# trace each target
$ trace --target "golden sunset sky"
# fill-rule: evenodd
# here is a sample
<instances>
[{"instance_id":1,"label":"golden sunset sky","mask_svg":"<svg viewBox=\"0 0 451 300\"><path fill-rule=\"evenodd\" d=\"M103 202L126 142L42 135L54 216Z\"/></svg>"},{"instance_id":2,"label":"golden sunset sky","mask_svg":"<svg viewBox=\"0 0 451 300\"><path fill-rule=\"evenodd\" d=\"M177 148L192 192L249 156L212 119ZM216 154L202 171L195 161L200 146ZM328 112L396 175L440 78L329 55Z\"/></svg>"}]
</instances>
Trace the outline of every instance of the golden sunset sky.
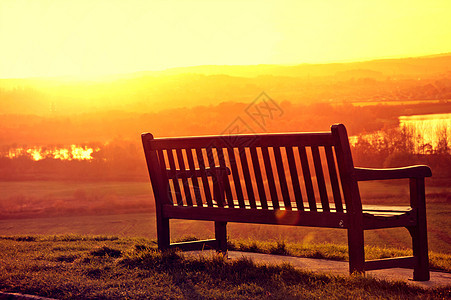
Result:
<instances>
[{"instance_id":1,"label":"golden sunset sky","mask_svg":"<svg viewBox=\"0 0 451 300\"><path fill-rule=\"evenodd\" d=\"M68 75L81 77L201 65L291 64L341 62L426 55L451 52L451 0L414 1L385 0L377 1L332 0L322 1L263 1L161 0L147 1L131 0L125 1L103 0L54 1L46 0L25 1L1 0L0 5L0 78L13 78Z\"/></svg>"}]
</instances>

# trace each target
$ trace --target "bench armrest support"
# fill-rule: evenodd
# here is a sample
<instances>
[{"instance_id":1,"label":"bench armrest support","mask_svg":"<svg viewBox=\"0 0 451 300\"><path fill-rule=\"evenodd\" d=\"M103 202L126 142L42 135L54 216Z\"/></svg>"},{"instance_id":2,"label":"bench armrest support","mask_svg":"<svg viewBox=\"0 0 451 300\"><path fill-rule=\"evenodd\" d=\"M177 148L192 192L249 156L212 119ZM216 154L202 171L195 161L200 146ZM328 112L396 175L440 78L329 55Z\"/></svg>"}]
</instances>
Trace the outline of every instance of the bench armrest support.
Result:
<instances>
[{"instance_id":1,"label":"bench armrest support","mask_svg":"<svg viewBox=\"0 0 451 300\"><path fill-rule=\"evenodd\" d=\"M423 178L433 176L429 167L424 165L416 165L414 166L398 168L375 169L369 168L362 168L356 167L355 170L356 181L381 180L393 179L414 178Z\"/></svg>"}]
</instances>

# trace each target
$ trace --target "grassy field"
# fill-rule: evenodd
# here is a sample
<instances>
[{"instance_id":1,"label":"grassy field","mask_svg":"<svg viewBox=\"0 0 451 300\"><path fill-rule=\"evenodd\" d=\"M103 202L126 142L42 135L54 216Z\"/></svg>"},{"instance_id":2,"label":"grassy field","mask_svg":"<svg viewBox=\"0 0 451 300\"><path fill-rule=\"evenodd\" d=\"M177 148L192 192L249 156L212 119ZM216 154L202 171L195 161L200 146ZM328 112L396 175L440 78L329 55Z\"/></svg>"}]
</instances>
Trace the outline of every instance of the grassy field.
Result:
<instances>
[{"instance_id":1,"label":"grassy field","mask_svg":"<svg viewBox=\"0 0 451 300\"><path fill-rule=\"evenodd\" d=\"M157 251L154 241L141 238L121 238L115 237L63 235L59 236L28 236L0 237L0 290L6 292L15 292L64 299L115 299L119 298L138 299L302 299L413 299L445 299L451 297L450 286L437 289L425 290L399 282L386 282L369 278L320 275L298 270L288 265L270 266L254 263L247 259L229 261L220 256L208 258L186 258L181 254L173 252L163 254ZM322 249L310 249L319 253L340 252L337 248L325 245ZM278 244L255 244L263 251L266 246L279 250L285 247ZM244 247L243 243L236 243L234 247Z\"/></svg>"},{"instance_id":2,"label":"grassy field","mask_svg":"<svg viewBox=\"0 0 451 300\"><path fill-rule=\"evenodd\" d=\"M154 206L154 202L151 197L152 192L149 182L91 182L57 181L11 181L9 182L0 182L0 189L1 193L0 198L0 218L14 218L52 216L73 215L128 213L132 212L151 211Z\"/></svg>"}]
</instances>

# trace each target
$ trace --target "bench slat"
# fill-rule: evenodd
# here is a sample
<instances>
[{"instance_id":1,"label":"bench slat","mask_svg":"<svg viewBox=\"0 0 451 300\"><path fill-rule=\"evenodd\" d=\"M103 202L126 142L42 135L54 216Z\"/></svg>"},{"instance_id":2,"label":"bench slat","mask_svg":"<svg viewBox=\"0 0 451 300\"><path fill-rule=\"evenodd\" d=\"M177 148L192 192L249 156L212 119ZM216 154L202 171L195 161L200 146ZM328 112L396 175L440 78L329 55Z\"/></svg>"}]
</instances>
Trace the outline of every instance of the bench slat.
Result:
<instances>
[{"instance_id":1,"label":"bench slat","mask_svg":"<svg viewBox=\"0 0 451 300\"><path fill-rule=\"evenodd\" d=\"M212 207L213 205L212 201L211 192L207 176L205 172L201 172L202 183L203 189L206 202L209 207ZM202 151L200 148L196 148L196 155L200 171L201 170L205 170L205 165L204 156Z\"/></svg>"},{"instance_id":2,"label":"bench slat","mask_svg":"<svg viewBox=\"0 0 451 300\"><path fill-rule=\"evenodd\" d=\"M328 197L327 192L324 175L322 167L321 157L319 152L319 148L316 146L312 146L311 148L315 171L316 178L318 186L320 198L322 205L322 207L324 211L328 211L330 210Z\"/></svg>"},{"instance_id":3,"label":"bench slat","mask_svg":"<svg viewBox=\"0 0 451 300\"><path fill-rule=\"evenodd\" d=\"M184 137L158 138L149 141L153 149L157 149L198 148L206 148L210 146L217 148L234 148L252 145L252 147L267 147L280 146L284 147L303 146L315 146L334 145L331 133L329 132L317 132L315 133L300 133L260 134L238 135L210 136Z\"/></svg>"},{"instance_id":4,"label":"bench slat","mask_svg":"<svg viewBox=\"0 0 451 300\"><path fill-rule=\"evenodd\" d=\"M236 195L237 193L237 198L239 202L239 207L245 208L244 200L244 197L241 185L241 182L238 170L237 162L235 152L236 151L232 148L227 148L230 163L231 167L232 176L234 184Z\"/></svg>"},{"instance_id":5,"label":"bench slat","mask_svg":"<svg viewBox=\"0 0 451 300\"><path fill-rule=\"evenodd\" d=\"M331 146L326 146L325 149L327 163L329 171L329 175L331 183L333 195L335 206L337 211L342 212L343 212L343 206L338 179L338 177L335 162L333 152L333 150Z\"/></svg>"},{"instance_id":6,"label":"bench slat","mask_svg":"<svg viewBox=\"0 0 451 300\"><path fill-rule=\"evenodd\" d=\"M287 146L286 151L288 162L290 172L290 176L292 184L297 209L300 210L304 210L304 206L303 199L299 183L299 178L298 176L296 162L294 156L293 149L292 147L288 147Z\"/></svg>"},{"instance_id":7,"label":"bench slat","mask_svg":"<svg viewBox=\"0 0 451 300\"><path fill-rule=\"evenodd\" d=\"M270 159L268 147L263 147L261 148L265 169L265 171L269 187L271 198L272 205L275 209L279 209L279 205L278 196L275 184L275 180L272 168L271 160Z\"/></svg>"},{"instance_id":8,"label":"bench slat","mask_svg":"<svg viewBox=\"0 0 451 300\"><path fill-rule=\"evenodd\" d=\"M185 196L185 200L188 206L192 206L194 204L193 203L190 190L190 185L188 184L188 180L186 177L181 179L182 181L183 191ZM183 172L186 170L185 163L182 152L182 149L176 149L176 153L180 171Z\"/></svg>"},{"instance_id":9,"label":"bench slat","mask_svg":"<svg viewBox=\"0 0 451 300\"><path fill-rule=\"evenodd\" d=\"M232 192L231 191L230 180L228 176L230 174L226 174L228 175L223 177L227 179L227 180L224 181L224 186L226 195L227 203L228 207L234 207L233 200ZM221 168L227 168L225 160L224 151L224 150L222 147L221 149L217 149L219 162Z\"/></svg>"},{"instance_id":10,"label":"bench slat","mask_svg":"<svg viewBox=\"0 0 451 300\"><path fill-rule=\"evenodd\" d=\"M172 180L175 194L176 199L176 203L179 205L183 205L183 200L181 194L181 190L178 179L177 178L173 178ZM169 168L174 172L177 170L175 164L172 148L166 151L169 163Z\"/></svg>"},{"instance_id":11,"label":"bench slat","mask_svg":"<svg viewBox=\"0 0 451 300\"><path fill-rule=\"evenodd\" d=\"M215 221L226 222L269 224L301 226L323 227L334 228L345 228L348 224L348 215L344 213L321 212L301 211L277 210L250 209L236 208L204 207L175 206L164 206L163 215L166 218Z\"/></svg>"},{"instance_id":12,"label":"bench slat","mask_svg":"<svg viewBox=\"0 0 451 300\"><path fill-rule=\"evenodd\" d=\"M309 207L311 211L316 211L316 201L314 192L313 187L310 170L309 166L305 147L298 147L299 157L300 155L301 164L306 191L308 199Z\"/></svg>"},{"instance_id":13,"label":"bench slat","mask_svg":"<svg viewBox=\"0 0 451 300\"><path fill-rule=\"evenodd\" d=\"M195 176L194 178L194 175L191 179L193 184L193 188L197 205L200 206L204 205L203 204L201 194L200 195L199 177ZM187 159L190 171L191 170L196 170L193 157L192 149L186 149Z\"/></svg>"},{"instance_id":14,"label":"bench slat","mask_svg":"<svg viewBox=\"0 0 451 300\"><path fill-rule=\"evenodd\" d=\"M285 168L284 168L281 154L281 150L280 147L274 147L274 155L276 163L279 180L280 187L285 208L291 210L291 203L288 188L287 182L285 174Z\"/></svg>"},{"instance_id":15,"label":"bench slat","mask_svg":"<svg viewBox=\"0 0 451 300\"><path fill-rule=\"evenodd\" d=\"M217 240L215 239L210 239L208 240L200 240L184 242L172 243L169 246L170 249L174 249L187 251L202 250L216 249L218 244Z\"/></svg>"},{"instance_id":16,"label":"bench slat","mask_svg":"<svg viewBox=\"0 0 451 300\"><path fill-rule=\"evenodd\" d=\"M266 199L266 195L264 187L264 185L262 177L262 173L258 155L257 153L257 149L255 147L251 147L250 150L251 157L254 170L254 173L256 180L258 191L259 196L259 200L263 209L267 209L268 205Z\"/></svg>"},{"instance_id":17,"label":"bench slat","mask_svg":"<svg viewBox=\"0 0 451 300\"><path fill-rule=\"evenodd\" d=\"M249 169L248 160L244 147L240 147L239 149L238 147L243 174L245 182L246 189L251 208L256 208L256 202L252 184L252 182Z\"/></svg>"},{"instance_id":18,"label":"bench slat","mask_svg":"<svg viewBox=\"0 0 451 300\"><path fill-rule=\"evenodd\" d=\"M412 256L408 256L406 257L400 257L384 259L365 261L364 266L365 264L365 271L381 269L396 268L413 268L415 264L415 258Z\"/></svg>"},{"instance_id":19,"label":"bench slat","mask_svg":"<svg viewBox=\"0 0 451 300\"><path fill-rule=\"evenodd\" d=\"M394 218L398 218L405 215L412 215L413 209L409 206L396 207L386 206L379 206L369 205L367 206L363 206L363 211L362 211L366 218L372 218L376 219L393 217ZM256 201L256 208L252 208L249 200L244 200L244 209L253 210L251 209L275 211L274 206L270 206L266 208L262 208L262 204L260 201ZM305 208L304 210L300 209L294 207L295 202L290 203L292 207L292 211L303 211L308 212L312 211L308 208L309 203L304 203ZM334 204L332 203L329 208L330 209L328 212L334 212L332 213L341 212L346 213L346 209L344 207L344 211L338 211ZM322 208L322 203L318 202L316 206L316 212L327 212ZM233 200L236 208L239 208L238 200ZM278 210L285 211L290 210L283 207ZM200 206L203 207L209 207L205 204ZM186 205L181 205L181 207L189 207Z\"/></svg>"},{"instance_id":20,"label":"bench slat","mask_svg":"<svg viewBox=\"0 0 451 300\"><path fill-rule=\"evenodd\" d=\"M222 193L223 189L221 189L222 181L222 176L220 176L216 171L216 176L212 177L213 193L213 200L215 200L217 205L220 207L224 207L224 193ZM216 165L214 158L213 150L210 146L206 148L207 158L208 163L210 168L214 168Z\"/></svg>"}]
</instances>

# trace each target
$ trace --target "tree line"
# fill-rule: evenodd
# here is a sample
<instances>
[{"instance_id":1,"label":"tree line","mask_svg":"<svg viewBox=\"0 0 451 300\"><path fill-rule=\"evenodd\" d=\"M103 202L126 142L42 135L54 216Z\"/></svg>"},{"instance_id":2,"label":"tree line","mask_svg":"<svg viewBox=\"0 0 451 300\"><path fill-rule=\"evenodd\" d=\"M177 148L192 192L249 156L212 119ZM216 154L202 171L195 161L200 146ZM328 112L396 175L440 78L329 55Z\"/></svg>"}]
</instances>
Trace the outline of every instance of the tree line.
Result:
<instances>
[{"instance_id":1,"label":"tree line","mask_svg":"<svg viewBox=\"0 0 451 300\"><path fill-rule=\"evenodd\" d=\"M89 146L98 149L91 154L92 160L64 160L48 157L35 161L26 151L12 159L4 156L0 157L0 180L4 181L15 180L70 180L93 181L148 181L148 176L144 156L141 144L135 141L116 139L106 144L94 143ZM408 127L399 128L383 129L377 133L369 134L361 134L352 141L351 146L355 165L366 167L398 167L415 164L427 164L431 166L435 179L445 182L451 178L451 146L450 137L439 127L439 139L435 148L426 143Z\"/></svg>"}]
</instances>

